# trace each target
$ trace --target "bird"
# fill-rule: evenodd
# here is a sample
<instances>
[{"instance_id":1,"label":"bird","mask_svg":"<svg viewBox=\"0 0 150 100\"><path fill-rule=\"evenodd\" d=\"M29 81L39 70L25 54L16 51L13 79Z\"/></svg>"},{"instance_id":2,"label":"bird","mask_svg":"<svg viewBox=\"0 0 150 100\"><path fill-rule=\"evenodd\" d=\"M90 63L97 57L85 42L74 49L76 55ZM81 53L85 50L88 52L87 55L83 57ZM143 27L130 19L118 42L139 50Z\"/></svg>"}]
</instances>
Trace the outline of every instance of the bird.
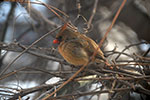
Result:
<instances>
[{"instance_id":1,"label":"bird","mask_svg":"<svg viewBox=\"0 0 150 100\"><path fill-rule=\"evenodd\" d=\"M97 55L96 53L95 59L94 61L98 63L100 63L106 61L105 56L104 58L104 54L96 43L95 41L85 35L80 33L81 32L75 31L71 28L69 27L62 27L60 31L58 33L53 41L54 44L58 44L58 51L63 58L70 64L71 64L75 66L80 66L85 64L89 62L91 57L95 51L96 49L97 51ZM98 51L97 49L98 47Z\"/></svg>"}]
</instances>

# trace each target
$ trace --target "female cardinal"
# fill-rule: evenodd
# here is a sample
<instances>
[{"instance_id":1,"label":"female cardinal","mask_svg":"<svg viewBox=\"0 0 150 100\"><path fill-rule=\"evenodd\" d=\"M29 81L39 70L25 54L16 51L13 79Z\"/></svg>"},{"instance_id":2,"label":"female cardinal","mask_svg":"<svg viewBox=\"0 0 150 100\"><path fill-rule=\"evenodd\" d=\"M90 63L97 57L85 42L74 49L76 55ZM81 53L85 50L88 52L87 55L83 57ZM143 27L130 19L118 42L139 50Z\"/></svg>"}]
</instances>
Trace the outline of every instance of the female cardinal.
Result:
<instances>
[{"instance_id":1,"label":"female cardinal","mask_svg":"<svg viewBox=\"0 0 150 100\"><path fill-rule=\"evenodd\" d=\"M98 45L90 38L78 32L73 31L73 29L69 28L62 28L58 34L57 33L56 38L53 42L54 44L58 43L59 44L58 49L59 53L63 56L66 61L71 64L76 66L80 65L84 65L84 64L89 62L90 58L93 54L94 52L98 47ZM97 54L95 57L95 61L98 62L104 62L105 60L105 58L103 53L99 48Z\"/></svg>"}]
</instances>

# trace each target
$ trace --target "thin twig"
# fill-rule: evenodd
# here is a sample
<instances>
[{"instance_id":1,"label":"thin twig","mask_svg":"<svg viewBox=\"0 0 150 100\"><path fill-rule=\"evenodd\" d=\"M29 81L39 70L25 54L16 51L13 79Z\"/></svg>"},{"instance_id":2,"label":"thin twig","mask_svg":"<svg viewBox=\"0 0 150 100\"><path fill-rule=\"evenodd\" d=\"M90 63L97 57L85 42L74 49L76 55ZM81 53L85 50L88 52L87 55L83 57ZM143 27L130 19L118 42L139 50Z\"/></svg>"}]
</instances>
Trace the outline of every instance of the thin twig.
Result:
<instances>
[{"instance_id":1,"label":"thin twig","mask_svg":"<svg viewBox=\"0 0 150 100\"><path fill-rule=\"evenodd\" d=\"M92 13L88 21L87 25L87 29L89 29L91 25L93 19L96 12L97 7L98 3L98 0L95 0L94 6L92 12Z\"/></svg>"},{"instance_id":2,"label":"thin twig","mask_svg":"<svg viewBox=\"0 0 150 100\"><path fill-rule=\"evenodd\" d=\"M88 62L84 64L77 72L66 81L62 84L61 83L60 87L50 94L41 100L47 100L48 99L57 92L63 87L76 77L88 64L90 62Z\"/></svg>"},{"instance_id":3,"label":"thin twig","mask_svg":"<svg viewBox=\"0 0 150 100\"><path fill-rule=\"evenodd\" d=\"M150 46L149 49L141 56L145 57L150 51ZM150 45L150 44L149 43L149 45Z\"/></svg>"},{"instance_id":4,"label":"thin twig","mask_svg":"<svg viewBox=\"0 0 150 100\"><path fill-rule=\"evenodd\" d=\"M130 45L125 47L118 55L115 59L116 61L120 56L121 54L131 47L143 44L146 44L148 42L138 42L140 43L130 44Z\"/></svg>"},{"instance_id":5,"label":"thin twig","mask_svg":"<svg viewBox=\"0 0 150 100\"><path fill-rule=\"evenodd\" d=\"M51 100L59 99L66 98L70 97L69 98L73 96L78 97L89 95L94 95L98 94L107 93L115 92L128 91L132 89L130 88L119 88L117 89L113 89L112 91L108 90L103 90L97 91L93 92L95 91L90 92L86 92L73 94L69 94L61 96L53 97L48 98Z\"/></svg>"},{"instance_id":6,"label":"thin twig","mask_svg":"<svg viewBox=\"0 0 150 100\"><path fill-rule=\"evenodd\" d=\"M104 36L100 42L97 49L95 50L93 55L92 56L93 61L95 56L96 55L98 50L102 45L108 34L111 30L117 19L119 15L125 4L127 0L123 0L123 1L116 14L114 18L113 19L112 23L111 24L108 28Z\"/></svg>"},{"instance_id":7,"label":"thin twig","mask_svg":"<svg viewBox=\"0 0 150 100\"><path fill-rule=\"evenodd\" d=\"M117 19L119 15L125 4L127 0L124 0L118 10L114 18L113 19L112 23L111 24L108 28L104 36L98 45L97 49L95 50L92 56L92 60L94 60L95 57L98 51L98 50L102 45L104 41L108 35L108 34L111 30ZM106 58L105 64L110 67L110 69L114 68L111 66L110 65L107 59Z\"/></svg>"},{"instance_id":8,"label":"thin twig","mask_svg":"<svg viewBox=\"0 0 150 100\"><path fill-rule=\"evenodd\" d=\"M44 38L48 36L50 34L59 29L61 27L57 27L59 28L56 28L49 32L44 35L38 39L34 42L28 47L23 51L13 60L3 69L5 70L2 70L1 74L0 72L0 77L4 74L13 63L19 59L17 58L19 58L27 51L34 45L40 41Z\"/></svg>"},{"instance_id":9,"label":"thin twig","mask_svg":"<svg viewBox=\"0 0 150 100\"><path fill-rule=\"evenodd\" d=\"M20 92L15 94L13 97L8 99L9 100L14 100L18 98L19 96L22 97L28 94L32 93L46 89L48 89L53 88L53 87L58 85L59 84L61 83L55 83L57 84L52 84L48 85L44 84L43 85L30 88L26 89L20 90Z\"/></svg>"}]
</instances>

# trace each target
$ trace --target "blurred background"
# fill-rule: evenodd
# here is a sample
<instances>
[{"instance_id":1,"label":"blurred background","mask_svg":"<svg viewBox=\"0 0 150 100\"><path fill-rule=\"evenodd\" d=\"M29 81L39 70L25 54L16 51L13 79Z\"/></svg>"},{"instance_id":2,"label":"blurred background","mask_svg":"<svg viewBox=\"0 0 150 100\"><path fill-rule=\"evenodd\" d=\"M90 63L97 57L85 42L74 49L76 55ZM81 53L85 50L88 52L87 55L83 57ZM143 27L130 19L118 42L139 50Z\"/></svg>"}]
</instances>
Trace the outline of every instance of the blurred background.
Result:
<instances>
[{"instance_id":1,"label":"blurred background","mask_svg":"<svg viewBox=\"0 0 150 100\"><path fill-rule=\"evenodd\" d=\"M5 1L0 1L0 72L2 72L11 61L17 56L18 56L23 49L22 45L26 47L30 45L42 36L55 28L64 24L64 22L54 14L51 10L40 4L11 2ZM0 77L0 96L1 100L11 98L16 93L18 93L16 89L24 89L42 85L48 80L54 77L58 77L62 79L65 77L67 79L73 74L76 69L72 69L69 64L62 66L59 61L66 63L57 51L57 46L52 43L53 40L58 32L58 30L43 39L31 48L31 52L27 52L23 54L20 58L11 65L3 75L6 75L7 77ZM129 55L133 55L133 53L140 55L147 51L150 47L150 0L127 0L126 4L109 34L102 48L107 57L108 55L108 51L116 50L116 51L120 52L127 46L138 43L140 44L135 46L125 51ZM66 13L69 17L69 19L59 12L55 11L67 21L71 21L73 25L77 27L79 32L84 33L90 37L98 43L101 40L105 33L123 0L36 0L30 0L33 2L43 2L48 5L55 7ZM85 91L93 90L98 87L101 87L102 84L93 82L94 83L87 84L83 87L79 84L74 84L69 89L68 87L64 88L64 92L59 94L64 94ZM102 96L97 95L83 96L76 98L78 100L107 100L111 98L106 93ZM128 95L123 96L123 100L146 100L146 96L141 98L140 94L128 92ZM21 100L34 100L38 99L44 90L24 96ZM122 60L131 59L130 57L125 55L121 55L118 60ZM91 17L91 15L94 15L90 28L87 23ZM118 56L114 55L108 58L112 60ZM97 13L93 14L93 8L96 8L96 12ZM77 90L73 91L75 87L79 87ZM54 56L55 60L52 60ZM114 100L120 100L119 98ZM66 99L69 100L74 100L72 99ZM16 70L17 72L13 74ZM44 57L40 56L44 55ZM39 56L37 55L42 54ZM149 56L149 54L146 55Z\"/></svg>"}]
</instances>

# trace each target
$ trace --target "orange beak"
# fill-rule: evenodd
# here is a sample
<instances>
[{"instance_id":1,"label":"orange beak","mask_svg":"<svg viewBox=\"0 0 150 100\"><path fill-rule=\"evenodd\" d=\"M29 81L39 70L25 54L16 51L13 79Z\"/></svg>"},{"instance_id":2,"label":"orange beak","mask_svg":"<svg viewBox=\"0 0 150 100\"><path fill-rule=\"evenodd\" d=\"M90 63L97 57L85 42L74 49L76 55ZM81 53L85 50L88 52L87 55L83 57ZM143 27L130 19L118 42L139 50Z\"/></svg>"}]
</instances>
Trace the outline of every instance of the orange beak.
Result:
<instances>
[{"instance_id":1,"label":"orange beak","mask_svg":"<svg viewBox=\"0 0 150 100\"><path fill-rule=\"evenodd\" d=\"M56 39L52 41L54 42L52 43L57 44L61 42Z\"/></svg>"}]
</instances>

